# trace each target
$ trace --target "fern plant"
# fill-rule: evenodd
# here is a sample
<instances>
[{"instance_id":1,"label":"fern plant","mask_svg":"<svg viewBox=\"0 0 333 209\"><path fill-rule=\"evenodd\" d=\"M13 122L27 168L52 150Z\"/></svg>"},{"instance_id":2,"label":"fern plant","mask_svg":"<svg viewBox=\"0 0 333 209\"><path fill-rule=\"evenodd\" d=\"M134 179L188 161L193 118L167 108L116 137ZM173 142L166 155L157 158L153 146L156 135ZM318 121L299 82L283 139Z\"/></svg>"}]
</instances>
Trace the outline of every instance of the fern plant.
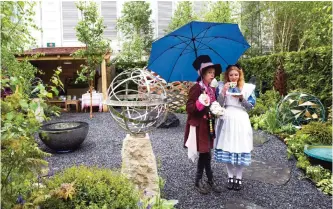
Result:
<instances>
[{"instance_id":1,"label":"fern plant","mask_svg":"<svg viewBox=\"0 0 333 209\"><path fill-rule=\"evenodd\" d=\"M276 108L271 108L270 110L265 113L266 117L264 121L265 121L265 127L268 132L274 134L272 133L277 133L281 131L279 129L281 126L277 118L277 113Z\"/></svg>"}]
</instances>

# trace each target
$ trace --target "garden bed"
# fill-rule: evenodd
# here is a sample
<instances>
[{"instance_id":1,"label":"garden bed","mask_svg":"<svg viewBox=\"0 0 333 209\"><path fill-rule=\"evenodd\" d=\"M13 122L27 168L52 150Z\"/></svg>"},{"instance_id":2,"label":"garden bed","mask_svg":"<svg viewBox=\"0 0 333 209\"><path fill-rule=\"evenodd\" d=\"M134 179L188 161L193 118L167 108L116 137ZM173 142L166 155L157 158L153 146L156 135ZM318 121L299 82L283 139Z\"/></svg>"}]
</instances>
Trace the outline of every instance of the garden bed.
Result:
<instances>
[{"instance_id":1,"label":"garden bed","mask_svg":"<svg viewBox=\"0 0 333 209\"><path fill-rule=\"evenodd\" d=\"M258 205L265 208L279 208L283 209L292 207L295 208L327 208L331 207L331 200L329 196L325 195L308 181L302 178L304 175L302 171L296 167L296 162L294 159L288 160L286 152L287 146L274 136L260 131L260 134L265 134L270 140L259 147L255 147L253 154L253 159L261 161L274 162L280 165L284 165L291 169L290 178L285 184L277 186L256 180L251 180L246 178L246 170L244 174L244 189L239 192L226 190L225 185L226 178L225 165L216 163L213 159L212 167L217 184L223 188L222 194L211 194L204 196L197 193L194 188L194 178L196 170L196 164L193 164L187 157L187 153L183 146L183 137L186 118L186 114L176 114L180 121L180 126L168 129L158 129L150 135L152 141L153 149L159 165L158 173L166 182L163 192L164 199L177 199L179 202L176 208L218 208L229 204L228 202L235 198L239 197L243 201ZM122 142L125 136L125 132L121 131L111 118L109 114L101 113L96 113L94 119L90 121L88 113L81 113L77 114L69 113L63 113L61 118L52 120L52 122L59 121L76 120L85 121L89 123L90 130L86 139L79 149L72 153L64 154L54 154L47 159L52 173L56 173L74 165L82 165L104 167L112 169L119 169L121 165L121 154ZM44 150L48 149L41 144Z\"/></svg>"}]
</instances>

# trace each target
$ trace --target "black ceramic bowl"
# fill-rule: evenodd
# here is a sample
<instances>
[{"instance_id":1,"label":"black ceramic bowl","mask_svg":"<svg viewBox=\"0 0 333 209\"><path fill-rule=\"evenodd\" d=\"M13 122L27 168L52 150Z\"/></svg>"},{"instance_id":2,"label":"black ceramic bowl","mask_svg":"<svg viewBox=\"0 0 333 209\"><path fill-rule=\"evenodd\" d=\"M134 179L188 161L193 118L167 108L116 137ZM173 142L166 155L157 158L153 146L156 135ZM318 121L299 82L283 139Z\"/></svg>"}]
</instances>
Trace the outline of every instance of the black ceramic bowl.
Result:
<instances>
[{"instance_id":1,"label":"black ceramic bowl","mask_svg":"<svg viewBox=\"0 0 333 209\"><path fill-rule=\"evenodd\" d=\"M46 124L41 127L39 134L40 139L44 142L46 146L53 150L57 152L69 152L74 150L78 148L85 139L88 133L89 128L89 124L85 122L75 121L70 122L59 122Z\"/></svg>"}]
</instances>

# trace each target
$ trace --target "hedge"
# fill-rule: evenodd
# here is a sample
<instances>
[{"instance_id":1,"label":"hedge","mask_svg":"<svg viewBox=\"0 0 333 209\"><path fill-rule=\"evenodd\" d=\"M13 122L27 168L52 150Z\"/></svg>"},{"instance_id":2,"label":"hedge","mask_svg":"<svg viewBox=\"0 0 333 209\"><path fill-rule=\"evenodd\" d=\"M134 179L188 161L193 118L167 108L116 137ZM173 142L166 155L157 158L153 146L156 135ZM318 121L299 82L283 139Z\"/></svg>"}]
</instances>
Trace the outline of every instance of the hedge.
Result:
<instances>
[{"instance_id":1,"label":"hedge","mask_svg":"<svg viewBox=\"0 0 333 209\"><path fill-rule=\"evenodd\" d=\"M287 75L287 90L288 92L296 90L313 95L320 99L324 106L327 108L332 106L332 47L324 47L314 48L298 52L289 52L274 54L266 56L260 56L248 59L241 59L240 63L245 72L245 76L247 81L254 75L257 79L260 89L262 88L261 83L266 80L267 84L267 89L273 89L274 78L276 70L281 62ZM143 67L147 65L147 62L120 62L116 63L116 70L117 74L127 69L138 67Z\"/></svg>"},{"instance_id":2,"label":"hedge","mask_svg":"<svg viewBox=\"0 0 333 209\"><path fill-rule=\"evenodd\" d=\"M259 84L266 80L268 89L273 89L274 78L276 70L281 62L287 75L287 88L288 92L295 90L314 95L321 100L321 101L326 108L331 107L332 103L332 47L320 47L298 52L291 52L268 55L269 56L261 56L248 59L243 59L239 61L244 70L247 82L251 76L255 76Z\"/></svg>"}]
</instances>

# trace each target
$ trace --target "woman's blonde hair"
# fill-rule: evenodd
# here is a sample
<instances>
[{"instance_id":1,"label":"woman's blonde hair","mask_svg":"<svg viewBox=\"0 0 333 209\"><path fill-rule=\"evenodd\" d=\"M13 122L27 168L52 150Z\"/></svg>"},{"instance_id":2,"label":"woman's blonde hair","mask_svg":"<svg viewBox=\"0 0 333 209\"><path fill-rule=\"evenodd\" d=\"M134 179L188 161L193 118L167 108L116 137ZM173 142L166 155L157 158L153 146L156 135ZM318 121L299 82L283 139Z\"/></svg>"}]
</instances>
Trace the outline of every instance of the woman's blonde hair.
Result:
<instances>
[{"instance_id":1,"label":"woman's blonde hair","mask_svg":"<svg viewBox=\"0 0 333 209\"><path fill-rule=\"evenodd\" d=\"M225 83L230 82L229 78L229 74L232 70L236 70L239 74L239 79L237 83L237 85L240 89L241 88L243 87L245 82L243 70L238 67L235 65L229 65L226 70L224 74L224 81Z\"/></svg>"}]
</instances>

